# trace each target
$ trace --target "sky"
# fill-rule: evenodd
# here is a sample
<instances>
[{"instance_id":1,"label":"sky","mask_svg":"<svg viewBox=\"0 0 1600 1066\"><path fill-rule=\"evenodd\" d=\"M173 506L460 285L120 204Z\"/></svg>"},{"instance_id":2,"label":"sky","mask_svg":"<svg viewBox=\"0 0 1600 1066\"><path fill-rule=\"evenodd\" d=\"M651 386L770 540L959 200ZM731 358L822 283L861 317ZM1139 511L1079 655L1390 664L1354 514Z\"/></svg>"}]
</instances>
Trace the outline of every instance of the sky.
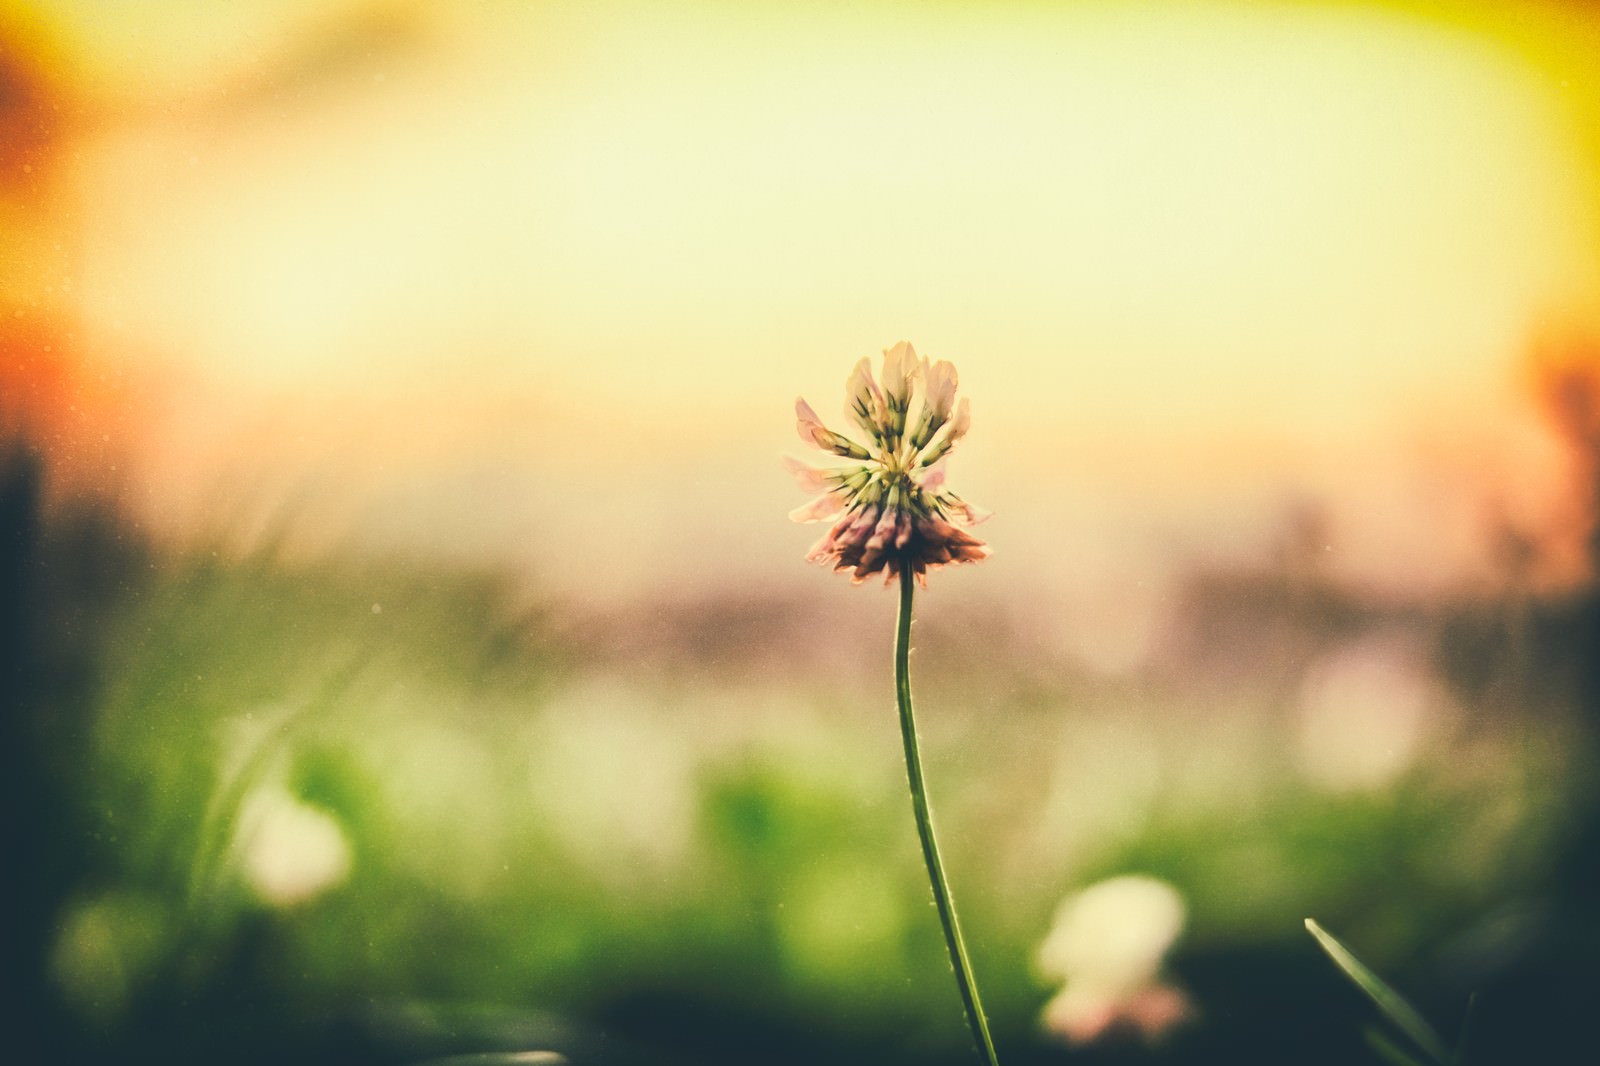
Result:
<instances>
[{"instance_id":1,"label":"sky","mask_svg":"<svg viewBox=\"0 0 1600 1066\"><path fill-rule=\"evenodd\" d=\"M1572 580L1570 469L1525 391L1531 351L1600 331L1600 17L1573 4L1502 4L745 4L10 2L0 27L58 96L47 178L12 188L27 221L11 234L1 293L19 316L49 313L86 382L112 380L125 408L119 484L138 520L175 543L287 541L308 554L352 546L512 565L562 594L623 600L646 588L738 590L822 580L797 563L813 534L782 521L797 498L776 457L801 450L789 413L796 393L836 418L850 366L902 339L959 367L975 420L951 483L993 511L994 588L1123 599L1197 561L1265 559L1297 507L1326 509L1331 564L1347 579L1386 590L1445 589L1486 581L1495 564L1484 515L1500 515L1552 546L1554 580Z\"/></svg>"}]
</instances>

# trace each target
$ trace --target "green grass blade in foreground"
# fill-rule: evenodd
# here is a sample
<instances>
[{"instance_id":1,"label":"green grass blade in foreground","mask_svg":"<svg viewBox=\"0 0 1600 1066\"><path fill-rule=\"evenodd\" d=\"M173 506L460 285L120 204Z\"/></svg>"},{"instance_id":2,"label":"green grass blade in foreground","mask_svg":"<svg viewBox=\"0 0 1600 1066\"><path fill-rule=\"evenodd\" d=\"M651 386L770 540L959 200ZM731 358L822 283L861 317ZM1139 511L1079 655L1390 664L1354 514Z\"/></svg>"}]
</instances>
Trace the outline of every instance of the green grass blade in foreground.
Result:
<instances>
[{"instance_id":1,"label":"green grass blade in foreground","mask_svg":"<svg viewBox=\"0 0 1600 1066\"><path fill-rule=\"evenodd\" d=\"M1366 1030L1364 1034L1368 1044L1379 1058L1393 1066L1426 1066L1423 1060L1402 1048L1392 1039L1382 1031L1374 1027Z\"/></svg>"},{"instance_id":2,"label":"green grass blade in foreground","mask_svg":"<svg viewBox=\"0 0 1600 1066\"><path fill-rule=\"evenodd\" d=\"M1455 1061L1438 1035L1414 1008L1377 976L1313 919L1307 918L1304 925L1330 957L1373 1001L1384 1015L1404 1033L1439 1066L1453 1066Z\"/></svg>"},{"instance_id":3,"label":"green grass blade in foreground","mask_svg":"<svg viewBox=\"0 0 1600 1066\"><path fill-rule=\"evenodd\" d=\"M1466 1064L1468 1049L1473 1039L1478 994L1474 993L1469 996L1466 1011L1457 1040L1454 1057L1455 1064Z\"/></svg>"}]
</instances>

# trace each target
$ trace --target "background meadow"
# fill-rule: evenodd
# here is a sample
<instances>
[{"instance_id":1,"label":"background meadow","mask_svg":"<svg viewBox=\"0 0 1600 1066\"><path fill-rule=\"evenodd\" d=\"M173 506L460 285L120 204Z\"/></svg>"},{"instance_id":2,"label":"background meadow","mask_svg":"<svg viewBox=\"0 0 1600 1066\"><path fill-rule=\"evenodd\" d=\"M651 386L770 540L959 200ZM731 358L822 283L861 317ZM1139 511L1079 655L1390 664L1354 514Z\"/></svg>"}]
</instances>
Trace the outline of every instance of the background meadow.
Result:
<instances>
[{"instance_id":1,"label":"background meadow","mask_svg":"<svg viewBox=\"0 0 1600 1066\"><path fill-rule=\"evenodd\" d=\"M795 393L836 423L850 366L901 339L958 366L975 415L951 484L993 512L986 563L936 574L919 600L913 671L933 808L1003 1061L1034 1063L1375 1062L1360 1033L1373 1014L1301 928L1314 915L1453 1034L1474 991L1478 1062L1539 1061L1587 1039L1600 959L1600 599L1600 15L1578 2L741 4L0 1L0 764L13 901L4 907L7 1038L30 1061L405 1063L486 1052L551 1051L580 1063L963 1063L972 1059L910 822L889 671L895 596L804 564L815 530L788 524ZM1153 910L1132 875L1167 885L1178 911Z\"/></svg>"}]
</instances>

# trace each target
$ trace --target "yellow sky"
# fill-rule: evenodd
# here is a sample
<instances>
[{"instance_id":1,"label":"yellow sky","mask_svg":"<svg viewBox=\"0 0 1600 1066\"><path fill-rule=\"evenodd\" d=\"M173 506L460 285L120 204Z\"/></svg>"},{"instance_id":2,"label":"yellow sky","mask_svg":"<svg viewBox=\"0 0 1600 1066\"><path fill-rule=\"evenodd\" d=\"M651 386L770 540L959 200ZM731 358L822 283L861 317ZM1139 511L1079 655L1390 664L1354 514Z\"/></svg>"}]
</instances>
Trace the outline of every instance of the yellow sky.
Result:
<instances>
[{"instance_id":1,"label":"yellow sky","mask_svg":"<svg viewBox=\"0 0 1600 1066\"><path fill-rule=\"evenodd\" d=\"M792 445L785 411L797 391L829 414L851 362L903 338L958 363L980 419L963 475L1021 504L1020 479L1070 494L1147 481L1171 490L1205 475L1321 478L1342 465L1328 455L1383 457L1399 433L1461 415L1497 418L1517 358L1549 322L1600 327L1600 166L1593 154L1600 75L1554 45L1575 8L1519 6L1518 37L1482 17L1451 21L1380 4L793 5L517 4L98 4L73 0L47 15L98 114L81 129L69 203L77 258L62 261L95 359L159 370L205 408L175 411L159 454L166 486L202 507L208 479L264 446L304 465L440 464L442 480L463 454L583 464L584 477L626 487L618 458L651 471L737 449L761 460Z\"/></svg>"}]
</instances>

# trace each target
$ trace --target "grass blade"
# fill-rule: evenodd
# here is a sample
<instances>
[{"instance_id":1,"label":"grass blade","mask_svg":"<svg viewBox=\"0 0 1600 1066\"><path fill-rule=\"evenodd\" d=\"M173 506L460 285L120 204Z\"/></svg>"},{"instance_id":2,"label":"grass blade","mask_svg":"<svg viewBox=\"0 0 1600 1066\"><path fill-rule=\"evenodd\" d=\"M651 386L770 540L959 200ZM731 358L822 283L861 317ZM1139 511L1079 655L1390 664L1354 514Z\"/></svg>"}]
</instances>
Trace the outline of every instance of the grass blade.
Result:
<instances>
[{"instance_id":1,"label":"grass blade","mask_svg":"<svg viewBox=\"0 0 1600 1066\"><path fill-rule=\"evenodd\" d=\"M1427 1066L1424 1062L1408 1051L1402 1048L1382 1031L1374 1027L1369 1027L1363 1032L1367 1042L1377 1056L1392 1066Z\"/></svg>"},{"instance_id":2,"label":"grass blade","mask_svg":"<svg viewBox=\"0 0 1600 1066\"><path fill-rule=\"evenodd\" d=\"M1339 968L1378 1006L1379 1010L1439 1066L1454 1066L1454 1059L1439 1036L1414 1008L1369 969L1336 939L1311 918L1304 921L1307 929Z\"/></svg>"},{"instance_id":3,"label":"grass blade","mask_svg":"<svg viewBox=\"0 0 1600 1066\"><path fill-rule=\"evenodd\" d=\"M1468 1000L1466 1013L1463 1019L1461 1030L1458 1037L1455 1053L1455 1063L1460 1064L1467 1063L1467 1053L1473 1035L1477 998L1477 994L1473 993Z\"/></svg>"}]
</instances>

